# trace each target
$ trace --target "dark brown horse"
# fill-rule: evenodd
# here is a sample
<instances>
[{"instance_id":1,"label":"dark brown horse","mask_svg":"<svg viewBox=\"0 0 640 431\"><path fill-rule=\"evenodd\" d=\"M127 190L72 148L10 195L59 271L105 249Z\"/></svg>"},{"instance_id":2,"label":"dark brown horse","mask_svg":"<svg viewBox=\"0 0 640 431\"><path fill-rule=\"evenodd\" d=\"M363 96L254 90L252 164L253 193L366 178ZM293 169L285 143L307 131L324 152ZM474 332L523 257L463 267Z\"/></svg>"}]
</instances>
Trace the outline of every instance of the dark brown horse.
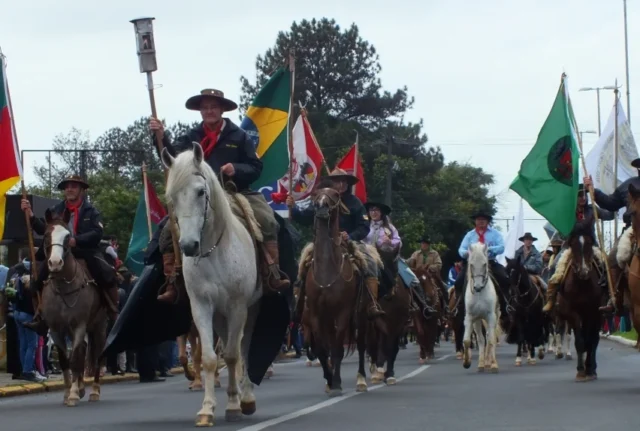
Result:
<instances>
[{"instance_id":1,"label":"dark brown horse","mask_svg":"<svg viewBox=\"0 0 640 431\"><path fill-rule=\"evenodd\" d=\"M105 345L107 324L107 309L102 295L82 261L76 259L69 246L70 233L67 227L71 215L65 210L62 217L47 210L44 216L47 224L44 239L45 253L50 274L48 279L44 284L42 296L43 303L42 316L49 326L52 338L58 350L59 360L63 373L66 390L64 394L64 404L71 407L76 406L78 401L85 396L84 378L85 358L89 361L89 367L93 372L94 379L89 401L100 401L100 355ZM67 356L66 337L72 341L71 357Z\"/></svg>"},{"instance_id":2,"label":"dark brown horse","mask_svg":"<svg viewBox=\"0 0 640 431\"><path fill-rule=\"evenodd\" d=\"M398 275L398 251L384 247L377 249L384 265L380 279L381 300L378 302L385 313L384 317L385 327L383 331L373 322L369 323L368 342L368 351L371 358L371 382L375 384L384 382L388 385L393 385L397 382L394 371L395 362L399 351L400 340L405 330L406 324L410 316L409 312L411 297L409 292L404 286ZM385 371L384 367L385 361L387 366Z\"/></svg>"},{"instance_id":3,"label":"dark brown horse","mask_svg":"<svg viewBox=\"0 0 640 431\"><path fill-rule=\"evenodd\" d=\"M569 248L559 260L554 276L567 273L558 295L558 312L560 317L565 319L574 331L577 360L577 370L576 381L581 382L595 380L597 376L597 364L596 355L600 337L599 332L601 325L601 315L599 311L603 293L598 283L600 276L594 249L595 240L592 227L593 218L577 222L567 241ZM570 251L570 261L567 255Z\"/></svg>"},{"instance_id":4,"label":"dark brown horse","mask_svg":"<svg viewBox=\"0 0 640 431\"><path fill-rule=\"evenodd\" d=\"M435 355L434 348L439 339L440 329L444 322L444 311L442 307L442 292L438 287L439 279L435 278L427 269L415 268L413 271L419 281L427 302L419 313L415 313L413 317L416 330L417 341L420 347L419 363L424 364L428 359L432 359Z\"/></svg>"},{"instance_id":5,"label":"dark brown horse","mask_svg":"<svg viewBox=\"0 0 640 431\"><path fill-rule=\"evenodd\" d=\"M305 280L306 300L306 319L310 325L312 336L310 342L312 351L316 354L322 366L328 395L332 397L342 395L341 363L346 354L353 353L354 347L357 343L359 358L359 365L357 379L357 391L367 391L365 365L366 336L368 323L366 312L367 299L362 280L350 260L350 254L344 247L339 228L340 211L348 211L342 202L338 192L330 188L323 188L316 191L313 196L313 203L315 211L314 224L314 237L311 263ZM302 262L310 249L306 248L303 252ZM346 353L344 345L348 347Z\"/></svg>"},{"instance_id":6,"label":"dark brown horse","mask_svg":"<svg viewBox=\"0 0 640 431\"><path fill-rule=\"evenodd\" d=\"M507 258L507 274L509 274L511 304L514 310L513 314L514 324L507 338L507 344L517 344L516 366L521 366L522 360L523 346L527 349L528 354L527 363L531 365L536 365L535 352L536 347L541 346L539 350L539 360L544 358L545 317L542 308L544 304L544 295L542 290L535 279L519 261Z\"/></svg>"}]
</instances>

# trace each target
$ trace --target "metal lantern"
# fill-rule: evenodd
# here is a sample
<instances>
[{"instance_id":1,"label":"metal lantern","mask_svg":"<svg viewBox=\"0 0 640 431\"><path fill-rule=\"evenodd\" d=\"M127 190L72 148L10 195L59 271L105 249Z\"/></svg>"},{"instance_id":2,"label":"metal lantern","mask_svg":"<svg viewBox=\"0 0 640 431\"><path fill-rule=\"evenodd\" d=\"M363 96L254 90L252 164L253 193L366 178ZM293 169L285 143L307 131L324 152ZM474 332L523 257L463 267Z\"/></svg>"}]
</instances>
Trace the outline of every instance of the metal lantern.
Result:
<instances>
[{"instance_id":1,"label":"metal lantern","mask_svg":"<svg viewBox=\"0 0 640 431\"><path fill-rule=\"evenodd\" d=\"M153 31L153 26L152 22L155 18L152 17L148 18L140 18L129 21L133 23L136 35L137 51L139 61L140 73L146 73L157 71L157 66L155 46Z\"/></svg>"}]
</instances>

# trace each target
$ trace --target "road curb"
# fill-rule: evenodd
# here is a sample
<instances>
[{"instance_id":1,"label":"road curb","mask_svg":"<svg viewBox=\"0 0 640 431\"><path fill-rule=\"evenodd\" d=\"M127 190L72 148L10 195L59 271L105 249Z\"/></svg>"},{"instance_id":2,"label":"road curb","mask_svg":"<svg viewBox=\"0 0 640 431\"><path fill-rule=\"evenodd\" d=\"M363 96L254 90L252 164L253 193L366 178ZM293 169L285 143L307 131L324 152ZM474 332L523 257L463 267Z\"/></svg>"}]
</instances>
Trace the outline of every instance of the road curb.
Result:
<instances>
[{"instance_id":1,"label":"road curb","mask_svg":"<svg viewBox=\"0 0 640 431\"><path fill-rule=\"evenodd\" d=\"M0 398L4 398L25 395L36 394L46 392L56 392L64 389L64 383L61 379L56 381L37 383L31 383L1 387L0 388ZM138 374L129 373L124 375L106 375L101 378L101 384L110 384L129 381L134 381L140 379ZM182 373L183 371L182 367L178 367L171 370L172 373ZM85 384L91 384L93 378L85 378Z\"/></svg>"},{"instance_id":2,"label":"road curb","mask_svg":"<svg viewBox=\"0 0 640 431\"><path fill-rule=\"evenodd\" d=\"M631 340L615 335L603 336L605 335L600 335L600 338L612 341L625 346L635 348L636 344L637 344L636 341Z\"/></svg>"}]
</instances>

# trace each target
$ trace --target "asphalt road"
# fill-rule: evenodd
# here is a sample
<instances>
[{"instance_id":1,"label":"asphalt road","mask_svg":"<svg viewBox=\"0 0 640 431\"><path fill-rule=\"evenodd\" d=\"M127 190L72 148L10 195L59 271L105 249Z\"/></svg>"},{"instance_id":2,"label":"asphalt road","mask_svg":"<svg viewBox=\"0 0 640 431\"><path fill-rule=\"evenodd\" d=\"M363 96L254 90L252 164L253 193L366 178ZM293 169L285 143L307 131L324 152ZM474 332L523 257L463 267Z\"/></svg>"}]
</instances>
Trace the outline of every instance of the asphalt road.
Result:
<instances>
[{"instance_id":1,"label":"asphalt road","mask_svg":"<svg viewBox=\"0 0 640 431\"><path fill-rule=\"evenodd\" d=\"M602 340L599 351L599 380L587 383L575 383L575 361L558 360L550 356L532 366L515 367L515 346L502 345L498 347L500 374L477 374L475 357L471 370L465 370L453 354L453 346L445 342L436 352L437 358L425 366L418 365L416 347L401 351L396 371L399 382L395 387L369 385L369 393L355 394L356 356L348 358L343 370L345 396L330 399L326 396L320 368L306 368L302 359L275 365L275 375L256 389L258 411L254 415L235 423L224 422L226 377L223 373L223 388L217 390L216 427L229 431L296 430L315 431L361 429L369 431L415 430L480 431L564 430L579 431L635 428L639 422L637 411L640 394L640 355L632 349ZM63 407L61 392L19 397L0 400L0 431L46 431L144 431L192 429L196 414L201 405L203 392L191 393L183 376L176 376L163 383L141 384L136 382L104 385L100 403L88 403L86 398L75 408Z\"/></svg>"}]
</instances>

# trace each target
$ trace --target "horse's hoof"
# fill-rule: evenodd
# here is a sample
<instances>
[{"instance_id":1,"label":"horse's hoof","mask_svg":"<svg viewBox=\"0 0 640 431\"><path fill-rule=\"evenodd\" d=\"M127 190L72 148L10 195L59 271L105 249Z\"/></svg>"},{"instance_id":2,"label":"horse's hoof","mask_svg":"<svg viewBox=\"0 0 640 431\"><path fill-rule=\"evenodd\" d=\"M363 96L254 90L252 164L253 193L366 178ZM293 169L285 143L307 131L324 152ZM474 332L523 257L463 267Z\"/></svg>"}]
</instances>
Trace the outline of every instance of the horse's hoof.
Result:
<instances>
[{"instance_id":1,"label":"horse's hoof","mask_svg":"<svg viewBox=\"0 0 640 431\"><path fill-rule=\"evenodd\" d=\"M564 353L560 352L555 354L557 360L558 359L562 359L564 357Z\"/></svg>"},{"instance_id":2,"label":"horse's hoof","mask_svg":"<svg viewBox=\"0 0 640 431\"><path fill-rule=\"evenodd\" d=\"M342 389L332 389L328 392L328 396L331 398L342 396Z\"/></svg>"},{"instance_id":3,"label":"horse's hoof","mask_svg":"<svg viewBox=\"0 0 640 431\"><path fill-rule=\"evenodd\" d=\"M305 365L308 367L312 367L313 363L313 362L307 359Z\"/></svg>"},{"instance_id":4,"label":"horse's hoof","mask_svg":"<svg viewBox=\"0 0 640 431\"><path fill-rule=\"evenodd\" d=\"M461 352L457 352L456 355L456 359L458 360L462 360L463 358L463 354Z\"/></svg>"},{"instance_id":5,"label":"horse's hoof","mask_svg":"<svg viewBox=\"0 0 640 431\"><path fill-rule=\"evenodd\" d=\"M193 383L189 386L189 390L194 391L199 391L203 390L203 386L202 383ZM214 387L221 387L221 385L219 381L217 381L214 383Z\"/></svg>"},{"instance_id":6,"label":"horse's hoof","mask_svg":"<svg viewBox=\"0 0 640 431\"><path fill-rule=\"evenodd\" d=\"M565 356L566 360L570 360L572 359L572 355L569 353L567 353L566 358Z\"/></svg>"},{"instance_id":7,"label":"horse's hoof","mask_svg":"<svg viewBox=\"0 0 640 431\"><path fill-rule=\"evenodd\" d=\"M586 381L593 381L597 380L597 374L595 373L591 374L586 375Z\"/></svg>"},{"instance_id":8,"label":"horse's hoof","mask_svg":"<svg viewBox=\"0 0 640 431\"><path fill-rule=\"evenodd\" d=\"M74 407L78 405L79 399L71 399L71 398L67 400L65 404L68 407Z\"/></svg>"},{"instance_id":9,"label":"horse's hoof","mask_svg":"<svg viewBox=\"0 0 640 431\"><path fill-rule=\"evenodd\" d=\"M253 415L256 411L256 402L254 401L252 402L241 402L241 408L242 414L249 416L249 415Z\"/></svg>"},{"instance_id":10,"label":"horse's hoof","mask_svg":"<svg viewBox=\"0 0 640 431\"><path fill-rule=\"evenodd\" d=\"M576 382L583 382L587 381L587 377L585 372L583 371L578 371L575 378Z\"/></svg>"},{"instance_id":11,"label":"horse's hoof","mask_svg":"<svg viewBox=\"0 0 640 431\"><path fill-rule=\"evenodd\" d=\"M397 383L397 379L394 377L390 377L385 380L386 385L390 386L398 384Z\"/></svg>"},{"instance_id":12,"label":"horse's hoof","mask_svg":"<svg viewBox=\"0 0 640 431\"><path fill-rule=\"evenodd\" d=\"M470 361L468 362L463 362L463 366L465 369L469 369L471 367L471 363Z\"/></svg>"},{"instance_id":13,"label":"horse's hoof","mask_svg":"<svg viewBox=\"0 0 640 431\"><path fill-rule=\"evenodd\" d=\"M530 359L529 361L528 359L528 364L534 366L536 365L536 360L534 359Z\"/></svg>"},{"instance_id":14,"label":"horse's hoof","mask_svg":"<svg viewBox=\"0 0 640 431\"><path fill-rule=\"evenodd\" d=\"M321 367L322 364L321 364L319 360L316 360L313 364L314 367Z\"/></svg>"},{"instance_id":15,"label":"horse's hoof","mask_svg":"<svg viewBox=\"0 0 640 431\"><path fill-rule=\"evenodd\" d=\"M494 373L494 374L499 372L499 369L497 365L493 365L495 366L490 366L492 367L488 370L492 373Z\"/></svg>"},{"instance_id":16,"label":"horse's hoof","mask_svg":"<svg viewBox=\"0 0 640 431\"><path fill-rule=\"evenodd\" d=\"M98 402L100 399L100 394L95 393L91 393L89 397L89 402Z\"/></svg>"},{"instance_id":17,"label":"horse's hoof","mask_svg":"<svg viewBox=\"0 0 640 431\"><path fill-rule=\"evenodd\" d=\"M382 383L382 381L384 380L377 376L372 376L370 381L371 381L372 384L378 384Z\"/></svg>"},{"instance_id":18,"label":"horse's hoof","mask_svg":"<svg viewBox=\"0 0 640 431\"><path fill-rule=\"evenodd\" d=\"M242 413L241 409L227 409L225 412L225 420L228 422L237 422L241 420L242 420Z\"/></svg>"},{"instance_id":19,"label":"horse's hoof","mask_svg":"<svg viewBox=\"0 0 640 431\"><path fill-rule=\"evenodd\" d=\"M479 373L483 373L485 371L485 367L483 366L478 366L477 371Z\"/></svg>"},{"instance_id":20,"label":"horse's hoof","mask_svg":"<svg viewBox=\"0 0 640 431\"><path fill-rule=\"evenodd\" d=\"M213 427L214 423L214 418L213 414L209 415L210 414L201 414L197 416L195 424L196 427Z\"/></svg>"},{"instance_id":21,"label":"horse's hoof","mask_svg":"<svg viewBox=\"0 0 640 431\"><path fill-rule=\"evenodd\" d=\"M365 384L367 383L359 383L356 388L356 392L367 392L368 390L368 386Z\"/></svg>"},{"instance_id":22,"label":"horse's hoof","mask_svg":"<svg viewBox=\"0 0 640 431\"><path fill-rule=\"evenodd\" d=\"M327 383L325 386L325 393L329 394L331 390L329 385Z\"/></svg>"},{"instance_id":23,"label":"horse's hoof","mask_svg":"<svg viewBox=\"0 0 640 431\"><path fill-rule=\"evenodd\" d=\"M419 359L419 365L424 365L426 363L426 359L420 358Z\"/></svg>"},{"instance_id":24,"label":"horse's hoof","mask_svg":"<svg viewBox=\"0 0 640 431\"><path fill-rule=\"evenodd\" d=\"M521 360L516 359L515 364L516 367L520 367L522 364Z\"/></svg>"},{"instance_id":25,"label":"horse's hoof","mask_svg":"<svg viewBox=\"0 0 640 431\"><path fill-rule=\"evenodd\" d=\"M545 352L541 349L539 349L538 354L538 358L539 360L543 360L545 357Z\"/></svg>"}]
</instances>

